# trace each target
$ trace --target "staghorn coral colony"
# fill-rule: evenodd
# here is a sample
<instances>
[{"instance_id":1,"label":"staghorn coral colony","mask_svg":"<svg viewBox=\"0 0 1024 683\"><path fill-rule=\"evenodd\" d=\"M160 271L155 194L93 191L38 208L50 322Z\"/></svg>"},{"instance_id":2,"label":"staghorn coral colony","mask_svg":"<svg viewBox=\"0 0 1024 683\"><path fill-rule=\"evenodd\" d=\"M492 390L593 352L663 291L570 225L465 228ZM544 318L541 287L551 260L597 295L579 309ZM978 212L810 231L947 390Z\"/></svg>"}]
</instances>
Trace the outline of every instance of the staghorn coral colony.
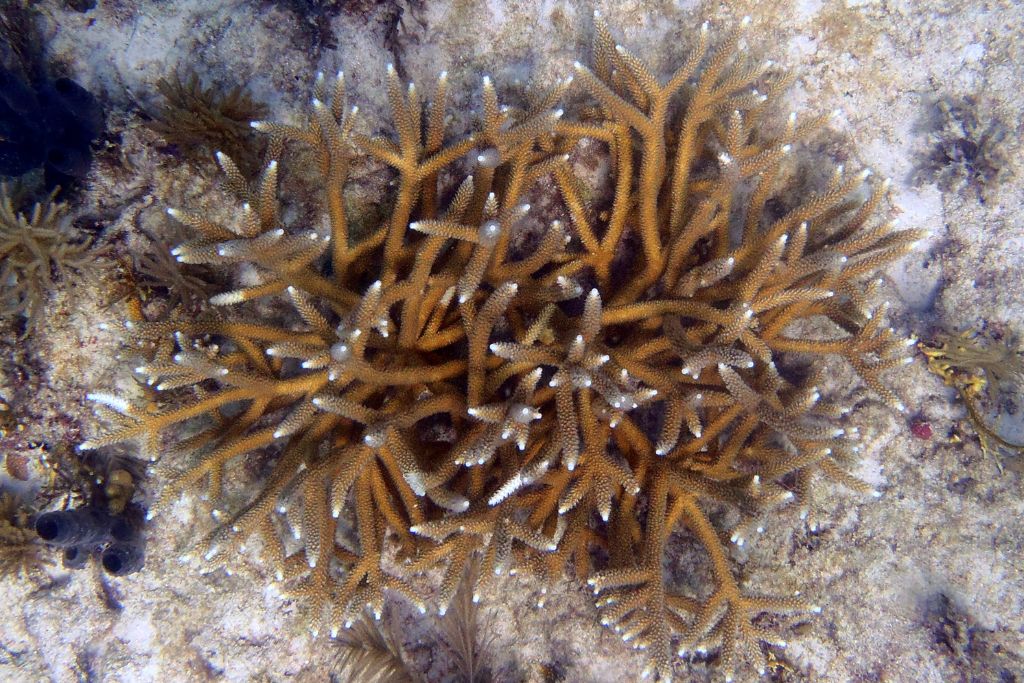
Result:
<instances>
[{"instance_id":1,"label":"staghorn coral colony","mask_svg":"<svg viewBox=\"0 0 1024 683\"><path fill-rule=\"evenodd\" d=\"M390 68L387 83L395 135L368 138L346 104L343 79L318 78L310 113L302 124L253 123L268 139L269 161L252 183L225 154L217 156L236 201L234 220L218 224L199 211L168 210L197 236L173 249L180 262L247 269L246 285L211 298L228 315L149 322L137 317L123 325L147 353L134 372L171 399L141 405L108 393L91 395L114 427L81 446L89 450L137 439L174 474L150 514L185 492L204 488L221 522L200 545L208 562L229 562L256 538L285 588L306 597L314 629L335 632L353 623L366 605L379 617L388 591L402 593L419 608L446 611L471 558L482 558L474 594L503 572L531 571L550 583L568 574L594 588L601 621L649 655L647 674L670 680L676 655L720 646L722 671L729 677L743 659L764 668L766 648L785 644L759 615L817 609L799 596L768 597L742 590L728 549L807 495L812 478L829 479L866 494L873 491L843 467L857 456L857 432L815 387L825 364L843 358L887 404L903 408L880 375L905 361L906 342L883 325L884 308L871 305L869 280L877 269L908 253L924 234L874 219L887 185L868 183L869 172L835 171L826 187L795 202L782 200L793 146L813 133L828 117L772 123L773 104L790 80L765 63L751 64L738 50L739 32L711 51L706 24L686 61L663 83L596 19L592 61L523 109L500 106L493 82L483 79L481 126L469 137L450 141L445 132L446 79L442 73L428 102ZM279 159L304 148L322 175L320 212L328 231L295 226L282 219ZM360 234L345 204L350 164L367 155L394 170L389 217ZM712 584L699 594L680 594L662 568L670 535L689 534L706 553ZM557 188L568 219L525 238L526 197L535 186ZM603 209L574 161L584 146L606 150L612 199ZM240 507L232 487L243 461L270 454L259 492ZM424 595L407 581L413 573L434 568L445 573L436 594Z\"/></svg>"}]
</instances>

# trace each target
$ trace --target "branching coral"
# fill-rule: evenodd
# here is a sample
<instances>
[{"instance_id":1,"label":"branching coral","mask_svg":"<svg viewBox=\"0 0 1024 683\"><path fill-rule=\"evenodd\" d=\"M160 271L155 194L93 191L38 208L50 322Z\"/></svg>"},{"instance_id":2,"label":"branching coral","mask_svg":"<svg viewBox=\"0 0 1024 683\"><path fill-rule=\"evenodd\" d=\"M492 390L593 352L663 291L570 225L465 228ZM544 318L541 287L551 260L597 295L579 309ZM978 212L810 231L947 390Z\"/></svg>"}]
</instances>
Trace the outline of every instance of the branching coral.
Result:
<instances>
[{"instance_id":1,"label":"branching coral","mask_svg":"<svg viewBox=\"0 0 1024 683\"><path fill-rule=\"evenodd\" d=\"M130 272L130 283L144 300L148 300L151 294L166 295L165 310L169 313L180 307L190 315L196 315L205 308L214 286L210 284L207 273L200 267L183 265L171 255L171 248L163 236L140 226L139 231L148 243L147 247L136 250L132 255L132 264L126 267L126 272Z\"/></svg>"},{"instance_id":2,"label":"branching coral","mask_svg":"<svg viewBox=\"0 0 1024 683\"><path fill-rule=\"evenodd\" d=\"M922 233L872 221L887 185L867 185L868 173L836 171L827 187L779 213L777 201L793 147L827 120L790 118L774 138L763 123L789 79L737 55L738 33L711 53L705 25L691 54L666 83L615 41L598 18L591 67L582 66L524 110L500 106L493 82L483 79L481 127L473 136L449 143L444 135L446 80L442 73L429 105L391 69L386 83L396 133L391 139L362 136L345 102L344 81L318 79L310 115L301 125L255 123L271 137L271 151L297 145L313 151L324 180L322 208L330 233L288 227L278 213L278 155L250 185L227 156L218 157L238 207L235 221L220 225L198 212L170 210L198 236L173 251L184 263L246 264L262 275L258 283L212 297L215 304L239 308L226 320L129 323L129 333L163 341L160 352L135 370L156 389L196 388L193 400L151 410L110 394L92 395L115 426L84 449L141 439L152 452L184 422L197 425L175 450L194 454L163 491L157 509L204 481L213 502L246 454L268 450L275 455L258 496L227 514L203 544L208 559L229 560L257 534L282 580L309 599L315 626L346 627L366 605L380 615L386 590L403 593L424 610L427 600L390 569L389 537L412 571L442 565L446 573L433 603L444 613L472 556L482 557L476 596L499 574L521 567L553 580L571 568L596 591L602 622L650 655L648 672L670 679L675 653L721 645L723 670L781 640L758 615L814 608L801 598L749 595L739 585L723 535L738 544L819 475L867 493L872 489L841 467L857 453L856 430L841 424L842 408L824 401L814 383L819 372L793 372L792 358L844 359L885 402L902 407L882 382L883 371L903 363L906 343L882 325L883 311L869 305L864 282L878 268L907 253ZM343 196L350 162L365 154L394 169L394 204L387 223L359 239L351 234ZM708 555L713 584L699 596L678 594L662 566L668 539L673 533L690 533ZM568 214L527 251L517 238L533 187L557 187ZM614 190L609 211L595 210L572 161L585 145L607 148ZM249 302L275 295L291 301L295 319L275 321L244 314ZM471 152L476 165L446 201L445 177L460 176L461 159ZM568 94L590 100L576 121L554 107ZM740 517L735 529L716 528L709 511L726 506ZM339 526L354 511L355 543Z\"/></svg>"},{"instance_id":3,"label":"branching coral","mask_svg":"<svg viewBox=\"0 0 1024 683\"><path fill-rule=\"evenodd\" d=\"M16 212L7 186L0 186L0 313L0 317L23 316L27 319L26 334L40 323L39 313L47 294L55 287L54 272L66 281L94 261L87 253L89 242L75 241L68 228L66 204L54 200L54 192L45 200L36 204L29 215Z\"/></svg>"}]
</instances>

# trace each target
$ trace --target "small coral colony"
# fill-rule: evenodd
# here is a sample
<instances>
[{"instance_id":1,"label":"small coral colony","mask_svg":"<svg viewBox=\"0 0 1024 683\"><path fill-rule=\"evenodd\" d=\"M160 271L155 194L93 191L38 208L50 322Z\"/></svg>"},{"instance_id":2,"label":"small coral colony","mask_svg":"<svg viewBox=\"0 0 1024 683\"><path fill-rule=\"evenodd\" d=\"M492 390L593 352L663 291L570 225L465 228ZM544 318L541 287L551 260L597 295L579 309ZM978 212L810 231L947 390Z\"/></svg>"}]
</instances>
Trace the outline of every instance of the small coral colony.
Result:
<instances>
[{"instance_id":1,"label":"small coral colony","mask_svg":"<svg viewBox=\"0 0 1024 683\"><path fill-rule=\"evenodd\" d=\"M81 446L92 450L134 440L173 474L149 514L158 514L184 492L201 491L216 507L217 526L200 544L207 563L229 562L257 548L285 589L304 596L315 632L338 633L368 608L379 617L388 593L401 593L420 609L446 611L469 560L482 558L474 595L503 573L530 572L548 586L566 576L592 587L601 622L648 656L647 674L668 680L676 656L716 649L727 677L745 660L761 667L783 640L763 614L818 609L800 596L761 596L742 587L728 548L800 506L814 480L831 480L860 493L877 493L845 469L858 455L857 429L816 388L824 369L842 358L886 404L903 409L881 375L906 360L907 342L884 325L884 308L872 303L875 271L908 253L923 232L898 229L874 217L888 187L865 171L834 170L815 190L794 191L794 148L829 119L772 116L790 78L739 51L740 31L712 48L707 25L694 32L694 49L666 80L616 42L598 17L590 62L523 107L501 106L494 82L483 78L480 124L471 135L451 140L445 129L447 82L443 73L428 94L387 71L393 134L373 138L346 99L343 77L317 79L309 111L300 123L253 122L266 139L267 161L252 179L226 154L217 155L232 202L229 219L215 220L200 207L167 210L193 236L172 250L178 261L246 273L240 287L211 297L218 315L200 313L147 322L137 311L121 324L144 356L133 372L154 390L145 402L103 393L91 394L112 427ZM392 170L382 221L355 214L350 165L368 158ZM701 550L700 580L686 581L665 566L671 536L688 535ZM296 211L308 198L288 188L287 164L311 164L319 173L316 203ZM533 196L563 207L562 219L538 230ZM238 492L244 462L264 461L255 495ZM415 574L439 567L441 585L425 590ZM583 172L589 154L608 166L603 180ZM285 214L320 217L294 226Z\"/></svg>"}]
</instances>

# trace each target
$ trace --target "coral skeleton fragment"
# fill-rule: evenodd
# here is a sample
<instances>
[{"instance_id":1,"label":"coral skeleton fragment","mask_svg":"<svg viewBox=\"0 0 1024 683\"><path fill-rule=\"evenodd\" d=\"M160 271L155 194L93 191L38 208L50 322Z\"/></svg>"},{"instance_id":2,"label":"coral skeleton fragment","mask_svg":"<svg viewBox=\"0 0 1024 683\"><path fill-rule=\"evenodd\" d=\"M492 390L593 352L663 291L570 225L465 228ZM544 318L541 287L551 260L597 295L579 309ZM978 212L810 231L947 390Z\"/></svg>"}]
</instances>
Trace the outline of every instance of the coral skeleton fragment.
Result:
<instances>
[{"instance_id":1,"label":"coral skeleton fragment","mask_svg":"<svg viewBox=\"0 0 1024 683\"><path fill-rule=\"evenodd\" d=\"M717 648L727 677L744 660L763 668L766 648L786 644L758 615L818 609L799 596L757 596L741 588L726 539L740 545L822 476L863 493L873 490L843 467L857 458L857 432L816 388L825 359L844 359L884 402L900 407L881 375L904 362L906 347L871 304L874 272L909 252L923 233L873 221L887 189L864 172L836 171L826 186L795 201L784 193L795 146L827 122L828 116L765 125L789 80L769 63L750 64L738 49L739 31L712 50L707 24L697 32L694 49L666 82L615 40L597 17L591 66L576 63L573 74L522 108L500 106L494 82L483 78L481 126L473 135L450 142L445 135L446 76L439 78L429 103L389 67L387 87L395 135L368 138L346 102L344 77L318 77L308 117L299 125L257 121L252 127L268 135L269 162L251 183L228 156L217 155L229 191L238 199L235 220L224 224L183 208L168 213L197 234L172 252L182 262L253 269L261 277L211 300L236 310L220 317L127 322L126 333L155 344L134 372L149 385L189 398L157 407L97 393L97 404L114 426L84 449L137 440L154 456L176 440L160 466L179 467L154 509L205 483L208 499L217 505L241 460L263 453L272 455L258 495L227 513L201 545L210 562L229 561L255 534L288 587L307 598L315 630L334 632L353 623L366 605L379 616L389 591L402 593L421 609L447 610L468 562L482 558L473 593L478 600L496 575L528 569L551 584L569 573L593 588L602 623L648 654L647 674L669 680L677 655ZM320 210L329 232L286 224L279 201L279 166L295 147L310 153L323 178ZM395 179L389 217L367 232L357 232L345 198L351 163L364 154L392 169ZM662 566L671 535L688 533L705 552L713 585L699 595L680 594ZM526 202L538 187L558 196L566 213L527 248L521 235L534 210ZM575 163L586 147L610 159L610 203L599 209ZM404 577L436 566L445 569L441 585L429 600ZM256 315L257 306L275 298L290 304L290 318ZM734 528L717 528L710 511L726 507L739 519ZM398 575L389 547L407 564Z\"/></svg>"}]
</instances>

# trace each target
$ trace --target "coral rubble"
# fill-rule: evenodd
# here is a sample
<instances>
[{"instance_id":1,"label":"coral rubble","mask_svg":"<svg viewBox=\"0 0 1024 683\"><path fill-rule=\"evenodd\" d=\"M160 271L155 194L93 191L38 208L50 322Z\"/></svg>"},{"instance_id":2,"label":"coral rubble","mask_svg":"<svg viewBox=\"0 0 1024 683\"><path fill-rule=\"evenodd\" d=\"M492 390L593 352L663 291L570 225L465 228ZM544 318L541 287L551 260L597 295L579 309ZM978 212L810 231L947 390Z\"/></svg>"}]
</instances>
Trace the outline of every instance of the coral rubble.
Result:
<instances>
[{"instance_id":1,"label":"coral rubble","mask_svg":"<svg viewBox=\"0 0 1024 683\"><path fill-rule=\"evenodd\" d=\"M727 675L747 657L764 665L763 647L783 643L759 615L815 608L800 597L754 595L741 588L728 550L804 495L818 475L866 493L872 489L843 468L858 452L857 431L815 387L828 359L844 359L887 404L902 408L881 373L904 362L906 342L883 325L884 308L871 305L867 281L877 269L909 252L922 233L874 221L887 184L868 184L869 173L837 170L822 191L783 198L794 146L824 124L826 116L772 126L771 108L789 81L767 64L750 62L737 51L738 33L711 52L705 25L689 58L663 83L596 20L593 61L522 109L500 106L494 83L484 78L481 126L472 136L449 142L444 127L446 80L442 73L429 104L391 69L387 81L395 133L391 138L366 137L345 100L344 79L318 79L310 113L301 125L259 122L271 159L253 184L225 154L218 158L237 202L234 220L221 224L200 211L169 210L197 236L172 251L181 262L248 269L246 286L213 296L212 303L232 309L225 317L125 322L126 333L155 343L134 372L158 391L193 391L179 403L140 405L110 393L91 395L114 427L81 446L90 450L136 439L155 457L165 436L192 459L165 458L177 470L154 509L205 483L209 499L220 506L247 455L271 455L259 492L242 507L218 513L222 522L201 544L208 562L231 561L257 535L280 580L307 599L315 629L348 627L367 605L379 616L388 590L403 593L416 605L447 611L470 558L482 557L474 594L503 572L528 569L553 582L568 570L595 590L602 622L650 655L648 673L670 679L676 654L719 646ZM323 177L320 212L329 231L290 226L279 209L279 165L295 147L309 151ZM391 215L367 235L353 232L345 194L350 164L363 154L393 169ZM688 533L706 553L712 583L697 595L678 592L663 566L668 539ZM530 210L525 198L537 186L556 187L567 214L532 243L522 238ZM584 147L608 151L612 200L600 210L575 163ZM424 596L397 572L387 550L394 546L409 572L443 566L445 574L436 596ZM291 313L276 319L257 312L270 297L290 302ZM556 107L561 100L580 101L573 116Z\"/></svg>"}]
</instances>

